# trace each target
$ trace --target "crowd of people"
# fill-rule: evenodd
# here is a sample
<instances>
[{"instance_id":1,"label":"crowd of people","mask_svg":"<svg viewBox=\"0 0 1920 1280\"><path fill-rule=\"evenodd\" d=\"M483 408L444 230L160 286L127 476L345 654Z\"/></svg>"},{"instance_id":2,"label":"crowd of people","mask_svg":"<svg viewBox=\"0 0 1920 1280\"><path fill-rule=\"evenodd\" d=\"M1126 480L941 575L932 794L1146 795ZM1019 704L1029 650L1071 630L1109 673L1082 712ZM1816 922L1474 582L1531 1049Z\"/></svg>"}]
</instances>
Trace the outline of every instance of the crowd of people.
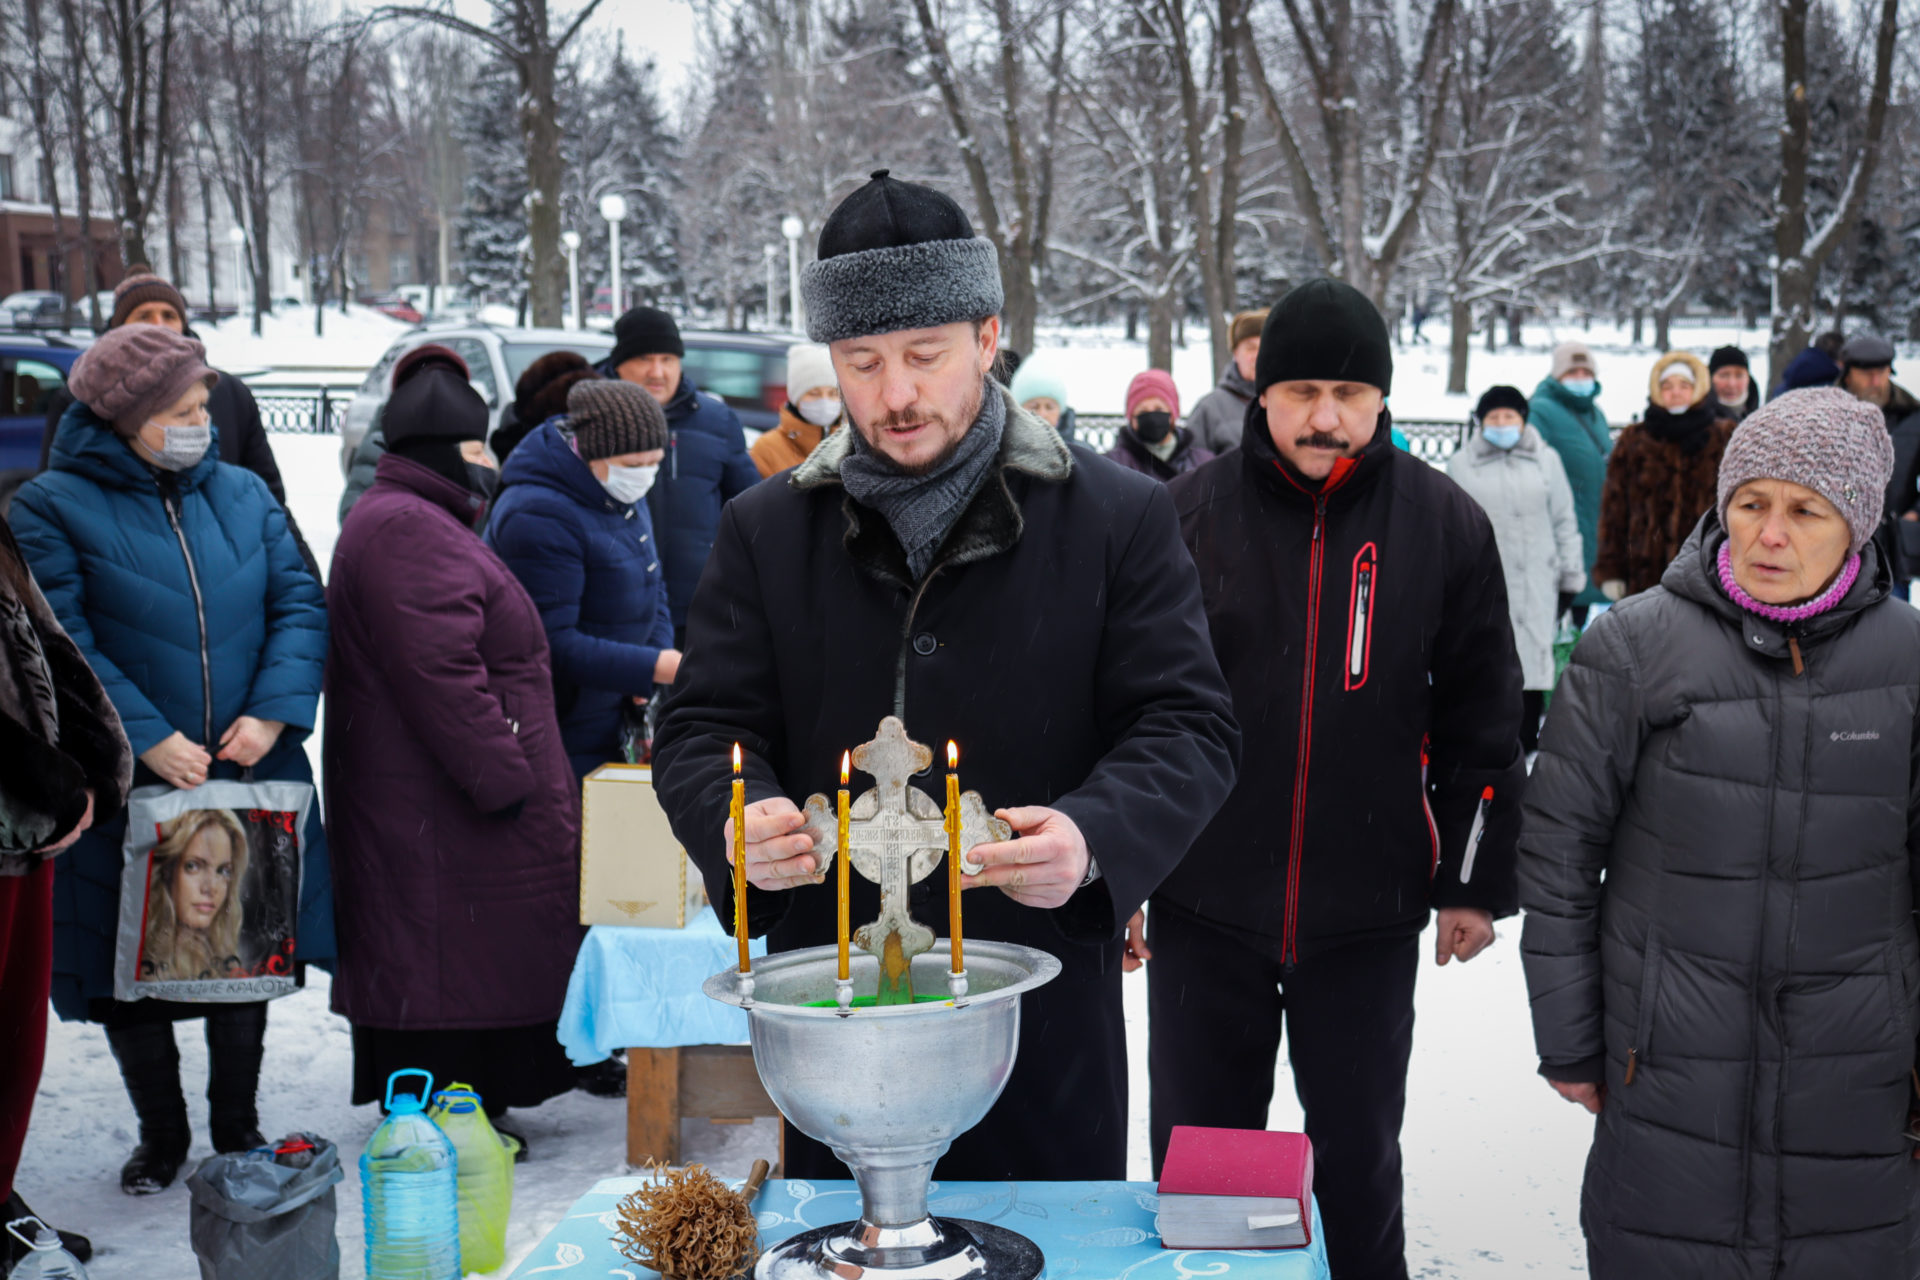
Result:
<instances>
[{"instance_id":1,"label":"crowd of people","mask_svg":"<svg viewBox=\"0 0 1920 1280\"><path fill-rule=\"evenodd\" d=\"M1027 996L1018 1061L1000 1101L939 1162L943 1179L1122 1179L1128 1123L1121 974L1147 967L1153 1165L1180 1124L1264 1129L1283 1040L1315 1150L1317 1192L1337 1280L1406 1277L1400 1153L1421 934L1436 917L1435 964L1471 961L1518 910L1543 1077L1598 1118L1581 1211L1594 1276L1904 1275L1920 1215L1912 1130L1920 1017L1920 616L1896 599L1920 564L1920 403L1892 381L1893 346L1868 335L1810 346L1765 403L1738 348L1656 357L1643 413L1617 437L1598 410L1599 361L1581 342L1561 343L1535 390L1489 387L1444 468L1408 454L1392 426L1393 347L1373 302L1339 281L1311 280L1230 322L1231 361L1190 412L1164 370L1134 376L1111 450L1086 449L1058 365L1001 350L999 261L950 198L881 172L832 211L802 282L811 341L791 347L781 420L749 447L737 417L688 377L674 318L648 306L621 315L605 361L561 351L530 365L497 425L455 352L429 343L394 363L387 400L353 460L325 584L290 517L245 387L209 367L177 291L147 271L119 286L110 329L78 360L39 475L0 530L0 998L10 1046L0 1092L0 1184L10 1195L43 1058L46 1011L102 1024L140 1126L120 1186L147 1195L175 1183L191 1144L174 1024L204 1022L214 1150L261 1144L256 1103L268 1002L120 998L112 974L131 790L234 780L312 783L306 745L325 695L324 792L305 828L295 967L322 966L352 1034L354 1103L374 1102L402 1066L470 1082L496 1120L577 1087L617 1092L618 1066L573 1067L554 1034L577 948L580 780L607 760L652 758L661 801L717 903L730 904L732 747L746 747L748 918L719 917L785 950L832 941L837 911L795 800L834 787L840 752L892 713L920 740L967 743L970 785L999 805L1014 838L976 849L968 933L1053 951L1061 976ZM220 911L249 865L243 839L226 859L162 868ZM233 943L206 927L167 961L188 980L226 974ZM842 1176L829 1148L789 1130L792 1176ZM879 887L855 878L854 917L876 913ZM930 880L909 890L918 917L938 916Z\"/></svg>"}]
</instances>

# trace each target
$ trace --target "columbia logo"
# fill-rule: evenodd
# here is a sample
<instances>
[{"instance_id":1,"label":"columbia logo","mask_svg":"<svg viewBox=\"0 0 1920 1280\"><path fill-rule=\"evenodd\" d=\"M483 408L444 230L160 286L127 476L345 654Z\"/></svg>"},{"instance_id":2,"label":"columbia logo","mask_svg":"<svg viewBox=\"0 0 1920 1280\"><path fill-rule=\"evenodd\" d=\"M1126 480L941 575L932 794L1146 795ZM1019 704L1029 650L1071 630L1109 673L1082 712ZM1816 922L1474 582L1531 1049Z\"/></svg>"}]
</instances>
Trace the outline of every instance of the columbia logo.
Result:
<instances>
[{"instance_id":1,"label":"columbia logo","mask_svg":"<svg viewBox=\"0 0 1920 1280\"><path fill-rule=\"evenodd\" d=\"M1854 742L1879 740L1881 735L1876 731L1869 730L1867 731L1835 731L1830 736L1832 742Z\"/></svg>"}]
</instances>

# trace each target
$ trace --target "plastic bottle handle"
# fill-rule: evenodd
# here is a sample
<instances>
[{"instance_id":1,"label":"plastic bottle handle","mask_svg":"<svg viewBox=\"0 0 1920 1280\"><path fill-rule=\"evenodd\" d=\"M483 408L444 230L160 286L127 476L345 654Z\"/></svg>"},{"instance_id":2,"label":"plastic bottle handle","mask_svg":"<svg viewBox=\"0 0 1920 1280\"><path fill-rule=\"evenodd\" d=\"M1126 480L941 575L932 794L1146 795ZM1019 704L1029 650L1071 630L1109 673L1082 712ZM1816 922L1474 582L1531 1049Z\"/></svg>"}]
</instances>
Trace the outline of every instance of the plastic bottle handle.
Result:
<instances>
[{"instance_id":1,"label":"plastic bottle handle","mask_svg":"<svg viewBox=\"0 0 1920 1280\"><path fill-rule=\"evenodd\" d=\"M6 1222L6 1231L33 1251L49 1252L60 1247L58 1238L46 1224L35 1216L30 1215ZM19 1228L26 1224L32 1224L40 1229L33 1238L23 1235ZM44 1244L40 1237L42 1233L53 1238Z\"/></svg>"},{"instance_id":2,"label":"plastic bottle handle","mask_svg":"<svg viewBox=\"0 0 1920 1280\"><path fill-rule=\"evenodd\" d=\"M430 1072L423 1069L401 1069L390 1074L385 1097L385 1106L388 1111L392 1111L395 1085L402 1077L419 1076L427 1082L419 1097L420 1103L424 1107L433 1090L433 1078Z\"/></svg>"}]
</instances>

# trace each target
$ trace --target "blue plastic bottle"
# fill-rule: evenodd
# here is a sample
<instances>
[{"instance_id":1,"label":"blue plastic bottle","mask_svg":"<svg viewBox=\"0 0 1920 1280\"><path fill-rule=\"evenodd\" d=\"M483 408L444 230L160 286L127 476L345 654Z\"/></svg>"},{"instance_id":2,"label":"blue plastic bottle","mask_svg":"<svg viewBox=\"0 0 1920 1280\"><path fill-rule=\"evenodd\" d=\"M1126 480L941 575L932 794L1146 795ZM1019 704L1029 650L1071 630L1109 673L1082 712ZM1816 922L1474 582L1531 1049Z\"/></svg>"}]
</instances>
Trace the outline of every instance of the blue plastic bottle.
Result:
<instances>
[{"instance_id":1,"label":"blue plastic bottle","mask_svg":"<svg viewBox=\"0 0 1920 1280\"><path fill-rule=\"evenodd\" d=\"M451 1142L425 1113L423 1100L432 1094L432 1076L423 1070L401 1070L390 1076L386 1094L387 1117L370 1137L360 1162L364 1207L367 1280L461 1280L457 1194L457 1157ZM425 1082L419 1094L395 1093L396 1082L406 1076L420 1076Z\"/></svg>"}]
</instances>

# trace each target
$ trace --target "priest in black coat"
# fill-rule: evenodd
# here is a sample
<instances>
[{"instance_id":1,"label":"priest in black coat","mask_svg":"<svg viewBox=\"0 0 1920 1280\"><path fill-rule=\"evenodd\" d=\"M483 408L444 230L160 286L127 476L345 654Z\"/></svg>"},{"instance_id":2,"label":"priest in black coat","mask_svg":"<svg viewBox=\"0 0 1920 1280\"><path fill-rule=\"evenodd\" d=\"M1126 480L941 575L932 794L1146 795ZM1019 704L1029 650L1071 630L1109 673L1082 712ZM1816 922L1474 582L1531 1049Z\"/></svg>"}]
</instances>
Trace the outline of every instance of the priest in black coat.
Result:
<instances>
[{"instance_id":1,"label":"priest in black coat","mask_svg":"<svg viewBox=\"0 0 1920 1280\"><path fill-rule=\"evenodd\" d=\"M732 500L691 608L686 655L655 743L656 784L676 832L704 873L723 922L730 922L729 786L733 743L746 749L748 926L777 952L835 941L835 887L819 880L796 803L836 788L841 753L872 738L883 716L899 715L916 742L961 745L963 781L1011 824L1016 838L973 850L985 870L965 882L966 936L1040 948L1063 961L1061 976L1024 998L1019 1055L1011 1080L983 1124L957 1139L936 1172L944 1180L1124 1178L1128 1083L1120 985L1123 926L1211 819L1233 785L1240 737L1208 635L1199 582L1164 487L1064 442L987 376L997 351L1002 290L995 252L948 197L879 173L830 215L802 285L811 338L828 344L855 431L836 433L801 466ZM792 1177L846 1176L829 1150L789 1129L786 1160ZM947 877L938 873L911 888L912 914L944 934ZM855 875L851 910L856 925L878 914L879 888ZM917 783L939 799L939 777Z\"/></svg>"}]
</instances>

